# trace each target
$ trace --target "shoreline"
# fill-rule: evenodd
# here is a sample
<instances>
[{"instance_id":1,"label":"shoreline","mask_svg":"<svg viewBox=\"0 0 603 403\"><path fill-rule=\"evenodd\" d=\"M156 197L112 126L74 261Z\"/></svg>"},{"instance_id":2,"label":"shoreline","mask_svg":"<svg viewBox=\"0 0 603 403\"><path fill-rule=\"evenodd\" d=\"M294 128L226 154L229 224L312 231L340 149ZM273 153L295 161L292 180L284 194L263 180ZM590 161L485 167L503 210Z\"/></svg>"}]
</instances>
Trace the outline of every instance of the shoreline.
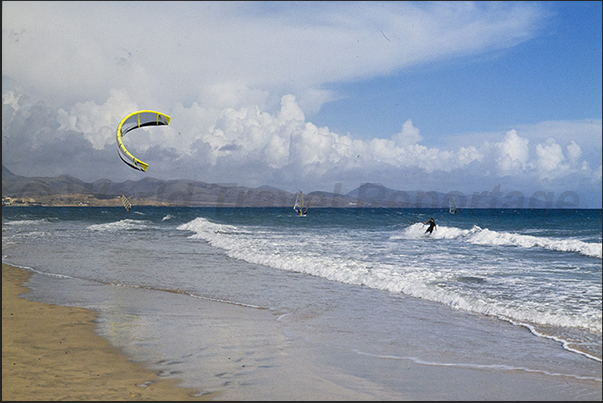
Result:
<instances>
[{"instance_id":1,"label":"shoreline","mask_svg":"<svg viewBox=\"0 0 603 403\"><path fill-rule=\"evenodd\" d=\"M154 293L148 290L116 288L129 296L122 301L144 301L149 310L165 317L173 311L193 320L194 341L190 332L176 332L163 322L147 329L147 335L136 332L136 328L123 327L117 339L132 340L140 336L153 357L197 356L193 359L170 363L155 371L129 360L128 345L112 344L95 322L101 317L92 310L30 301L18 296L29 290L23 285L33 274L27 271L3 263L3 400L228 400L235 401L258 400L463 400L601 400L601 380L531 370L527 367L515 366L500 370L496 365L474 365L448 359L431 361L415 359L410 351L403 350L395 355L335 348L329 343L321 343L321 337L330 333L313 332L309 340L285 319L281 322L282 313L251 309L211 300L199 304L197 300L169 292ZM415 326L418 322L411 319L407 331L429 331L433 325ZM162 378L159 374L166 371L172 373L181 372L181 380ZM143 351L136 362L158 362ZM45 291L61 297L66 291L52 286ZM187 348L172 352L170 345L185 345L193 343ZM454 322L467 330L466 322ZM521 331L530 342L533 336ZM448 325L438 321L434 328ZM120 329L118 316L114 324Z\"/></svg>"},{"instance_id":2,"label":"shoreline","mask_svg":"<svg viewBox=\"0 0 603 403\"><path fill-rule=\"evenodd\" d=\"M126 355L95 331L96 312L82 308L68 307L30 301L18 296L29 291L24 285L31 276L27 271L2 263L2 400L161 400L165 401L212 400L216 395L190 388L180 387L178 380L161 378L158 373L128 359Z\"/></svg>"}]
</instances>

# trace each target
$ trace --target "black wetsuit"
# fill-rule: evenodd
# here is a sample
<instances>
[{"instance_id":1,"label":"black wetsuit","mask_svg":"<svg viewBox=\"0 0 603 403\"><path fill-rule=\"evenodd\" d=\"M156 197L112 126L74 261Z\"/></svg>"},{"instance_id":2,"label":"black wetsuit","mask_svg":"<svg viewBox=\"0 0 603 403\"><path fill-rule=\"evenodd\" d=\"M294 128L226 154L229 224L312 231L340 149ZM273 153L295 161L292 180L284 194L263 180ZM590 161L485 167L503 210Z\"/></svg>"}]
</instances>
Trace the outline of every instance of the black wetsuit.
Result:
<instances>
[{"instance_id":1,"label":"black wetsuit","mask_svg":"<svg viewBox=\"0 0 603 403\"><path fill-rule=\"evenodd\" d=\"M436 226L435 222L432 220L426 223L430 225L429 226L425 233L429 233L431 234Z\"/></svg>"}]
</instances>

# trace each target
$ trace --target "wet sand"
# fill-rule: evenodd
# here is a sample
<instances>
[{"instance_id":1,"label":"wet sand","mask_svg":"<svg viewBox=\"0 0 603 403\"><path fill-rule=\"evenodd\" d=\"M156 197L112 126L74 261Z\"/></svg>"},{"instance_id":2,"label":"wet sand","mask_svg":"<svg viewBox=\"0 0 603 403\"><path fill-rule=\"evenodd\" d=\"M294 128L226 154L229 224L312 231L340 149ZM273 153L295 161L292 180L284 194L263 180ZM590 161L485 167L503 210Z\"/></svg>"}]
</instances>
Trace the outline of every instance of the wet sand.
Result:
<instances>
[{"instance_id":1,"label":"wet sand","mask_svg":"<svg viewBox=\"0 0 603 403\"><path fill-rule=\"evenodd\" d=\"M217 395L178 386L178 381L171 379L162 379L157 373L129 360L121 351L95 332L96 313L82 308L66 307L29 301L18 296L29 291L23 285L31 274L23 270L3 264L2 269L2 400L38 400L42 401L69 400L159 400L165 401L186 400L210 400Z\"/></svg>"},{"instance_id":2,"label":"wet sand","mask_svg":"<svg viewBox=\"0 0 603 403\"><path fill-rule=\"evenodd\" d=\"M309 342L290 326L283 326L289 316L275 320L273 312L217 302L183 298L179 294L115 287L109 290L113 294L122 292L120 300L127 306L141 304L162 318L153 329L153 320L147 322L154 342L147 336L145 346L154 354L167 347L165 356L174 357L171 346L188 346L178 351L178 356L194 357L162 368L179 371L184 383L204 390L181 388L178 380L158 375L164 371L151 369L128 359L123 351L109 342L97 327L97 314L90 310L29 301L17 296L28 291L23 285L32 274L3 264L2 292L3 304L2 341L3 347L2 400L227 400L231 401L302 400L309 401L420 400L475 400L554 401L601 400L601 380L581 379L518 368L506 370L455 365L422 363L412 358L412 351L400 357L367 355L335 348L329 343ZM190 331L173 333L183 316L190 320ZM427 334L428 326L411 323L410 329ZM126 326L123 340L133 340L128 335L138 329ZM321 333L312 332L312 339L320 341ZM175 309L181 317L168 321ZM49 291L62 295L60 286ZM158 362L145 359L143 351L142 362Z\"/></svg>"}]
</instances>

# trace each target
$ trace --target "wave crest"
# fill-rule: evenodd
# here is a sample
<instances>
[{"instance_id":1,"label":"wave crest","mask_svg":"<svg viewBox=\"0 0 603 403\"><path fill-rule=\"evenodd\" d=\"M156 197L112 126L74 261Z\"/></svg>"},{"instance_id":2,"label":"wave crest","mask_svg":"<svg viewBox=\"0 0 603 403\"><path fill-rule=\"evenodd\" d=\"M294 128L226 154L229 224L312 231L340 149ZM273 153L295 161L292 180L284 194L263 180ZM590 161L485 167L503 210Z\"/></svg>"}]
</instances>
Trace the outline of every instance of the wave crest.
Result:
<instances>
[{"instance_id":1,"label":"wave crest","mask_svg":"<svg viewBox=\"0 0 603 403\"><path fill-rule=\"evenodd\" d=\"M425 234L426 226L420 223L415 223L404 230L402 236L397 238L415 239L427 237L437 239L457 239L477 245L494 246L513 246L525 248L531 248L538 247L550 250L562 252L573 252L596 258L602 258L603 254L603 245L600 243L591 243L582 241L575 239L559 239L520 234L501 231L495 231L474 226L469 230L452 227L440 226L430 235Z\"/></svg>"},{"instance_id":2,"label":"wave crest","mask_svg":"<svg viewBox=\"0 0 603 403\"><path fill-rule=\"evenodd\" d=\"M107 231L111 232L127 230L140 230L148 228L148 225L144 222L136 220L129 219L126 219L115 222L106 223L100 224L96 224L88 226L87 229L93 231L101 231L99 232Z\"/></svg>"}]
</instances>

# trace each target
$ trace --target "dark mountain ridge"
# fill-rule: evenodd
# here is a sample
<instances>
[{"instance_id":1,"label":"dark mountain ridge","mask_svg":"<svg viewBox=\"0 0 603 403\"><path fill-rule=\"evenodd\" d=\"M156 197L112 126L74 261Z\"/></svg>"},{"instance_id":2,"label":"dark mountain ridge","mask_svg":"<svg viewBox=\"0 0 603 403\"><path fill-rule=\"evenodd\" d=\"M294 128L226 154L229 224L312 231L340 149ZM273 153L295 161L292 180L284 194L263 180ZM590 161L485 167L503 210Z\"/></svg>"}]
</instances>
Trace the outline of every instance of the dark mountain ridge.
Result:
<instances>
[{"instance_id":1,"label":"dark mountain ridge","mask_svg":"<svg viewBox=\"0 0 603 403\"><path fill-rule=\"evenodd\" d=\"M270 186L262 186L255 188L240 186L230 186L185 179L175 180L164 180L148 177L135 181L114 182L107 179L102 179L92 182L85 182L69 175L62 175L54 177L25 177L14 174L3 165L2 170L2 189L3 203L12 204L114 206L121 205L120 198L122 194L130 198L133 203L140 205L149 205L247 207L288 207L293 206L296 194ZM444 193L433 191L404 191L391 189L377 183L365 183L346 194L318 191L305 193L306 199L312 208L319 207L354 208L362 207L383 208L449 208L450 199L454 198L458 208L550 208L577 207L571 198L556 201L544 194L534 197L527 198L509 194L505 196L494 188L492 192L484 192L465 195L459 192Z\"/></svg>"}]
</instances>

